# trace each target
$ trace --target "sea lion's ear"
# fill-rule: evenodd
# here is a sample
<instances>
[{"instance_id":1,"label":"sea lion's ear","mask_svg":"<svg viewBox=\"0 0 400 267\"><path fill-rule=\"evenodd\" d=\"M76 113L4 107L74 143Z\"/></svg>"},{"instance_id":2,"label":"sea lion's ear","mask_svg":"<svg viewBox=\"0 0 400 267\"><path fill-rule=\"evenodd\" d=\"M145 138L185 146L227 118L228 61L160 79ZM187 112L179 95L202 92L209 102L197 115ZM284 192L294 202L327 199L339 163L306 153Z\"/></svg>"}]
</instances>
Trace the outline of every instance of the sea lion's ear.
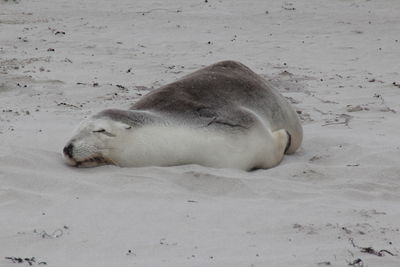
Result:
<instances>
[{"instance_id":1,"label":"sea lion's ear","mask_svg":"<svg viewBox=\"0 0 400 267\"><path fill-rule=\"evenodd\" d=\"M122 123L122 128L126 130L128 130L132 129L132 126L124 123Z\"/></svg>"},{"instance_id":2,"label":"sea lion's ear","mask_svg":"<svg viewBox=\"0 0 400 267\"><path fill-rule=\"evenodd\" d=\"M128 130L132 128L132 126L128 124L122 122L118 122L115 124L119 127L117 128L124 129Z\"/></svg>"}]
</instances>

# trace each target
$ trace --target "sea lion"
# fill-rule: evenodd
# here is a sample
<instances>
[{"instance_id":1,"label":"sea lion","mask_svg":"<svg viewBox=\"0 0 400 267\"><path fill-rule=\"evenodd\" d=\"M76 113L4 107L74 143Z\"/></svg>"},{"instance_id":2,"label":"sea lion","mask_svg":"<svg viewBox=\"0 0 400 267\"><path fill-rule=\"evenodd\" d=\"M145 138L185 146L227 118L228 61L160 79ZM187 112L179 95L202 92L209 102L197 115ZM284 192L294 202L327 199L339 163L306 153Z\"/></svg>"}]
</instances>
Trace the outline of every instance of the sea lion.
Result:
<instances>
[{"instance_id":1,"label":"sea lion","mask_svg":"<svg viewBox=\"0 0 400 267\"><path fill-rule=\"evenodd\" d=\"M106 164L113 164L124 167L161 166L169 166L187 164L197 164L210 167L223 168L236 168L246 170L275 167L282 159L284 154L294 153L301 145L303 133L301 124L296 112L281 94L270 84L243 64L233 61L223 61L203 68L149 93L133 104L129 110L111 109L104 110L84 121L64 148L63 153L68 164L79 167L88 167Z\"/></svg>"}]
</instances>

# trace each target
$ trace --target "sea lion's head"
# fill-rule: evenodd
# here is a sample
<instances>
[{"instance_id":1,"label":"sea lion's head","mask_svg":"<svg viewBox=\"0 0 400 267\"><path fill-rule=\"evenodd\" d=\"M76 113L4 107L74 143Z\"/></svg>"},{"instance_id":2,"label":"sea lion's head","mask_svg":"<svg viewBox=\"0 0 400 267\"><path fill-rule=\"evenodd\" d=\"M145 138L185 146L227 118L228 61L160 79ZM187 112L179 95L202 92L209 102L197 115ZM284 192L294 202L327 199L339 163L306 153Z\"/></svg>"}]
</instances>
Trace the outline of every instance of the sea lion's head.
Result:
<instances>
[{"instance_id":1,"label":"sea lion's head","mask_svg":"<svg viewBox=\"0 0 400 267\"><path fill-rule=\"evenodd\" d=\"M118 160L114 158L117 150L123 149L123 145L127 137L129 131L132 131L132 128L135 121L129 120L129 111L117 110L106 110L97 114L82 122L71 138L67 143L63 149L64 158L67 164L76 167L91 167L108 164L119 165Z\"/></svg>"}]
</instances>

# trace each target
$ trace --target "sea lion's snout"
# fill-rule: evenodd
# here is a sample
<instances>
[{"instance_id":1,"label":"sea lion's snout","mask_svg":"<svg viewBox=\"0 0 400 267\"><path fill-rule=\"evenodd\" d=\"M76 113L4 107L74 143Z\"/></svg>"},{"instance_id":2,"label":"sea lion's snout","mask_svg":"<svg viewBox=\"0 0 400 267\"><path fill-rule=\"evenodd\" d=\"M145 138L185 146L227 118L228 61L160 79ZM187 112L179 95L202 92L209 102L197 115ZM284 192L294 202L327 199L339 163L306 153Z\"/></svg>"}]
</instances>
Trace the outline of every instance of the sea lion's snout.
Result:
<instances>
[{"instance_id":1,"label":"sea lion's snout","mask_svg":"<svg viewBox=\"0 0 400 267\"><path fill-rule=\"evenodd\" d=\"M74 144L70 143L63 148L63 153L64 159L67 165L74 166L76 166L77 163L73 157Z\"/></svg>"},{"instance_id":2,"label":"sea lion's snout","mask_svg":"<svg viewBox=\"0 0 400 267\"><path fill-rule=\"evenodd\" d=\"M108 164L116 164L110 159L105 157L98 151L95 152L90 148L77 144L71 141L63 148L63 154L65 162L67 165L75 167L91 167L103 165Z\"/></svg>"},{"instance_id":3,"label":"sea lion's snout","mask_svg":"<svg viewBox=\"0 0 400 267\"><path fill-rule=\"evenodd\" d=\"M71 143L69 144L68 145L64 147L63 151L64 155L70 158L72 158L73 148L73 144Z\"/></svg>"}]
</instances>

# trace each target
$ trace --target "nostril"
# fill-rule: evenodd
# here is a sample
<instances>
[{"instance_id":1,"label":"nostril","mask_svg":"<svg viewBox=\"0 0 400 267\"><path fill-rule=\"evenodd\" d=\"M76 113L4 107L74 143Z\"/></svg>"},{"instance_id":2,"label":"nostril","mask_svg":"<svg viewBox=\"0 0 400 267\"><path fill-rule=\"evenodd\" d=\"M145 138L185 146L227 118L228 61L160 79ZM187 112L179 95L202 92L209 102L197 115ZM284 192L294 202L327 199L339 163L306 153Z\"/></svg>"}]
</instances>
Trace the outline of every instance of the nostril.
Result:
<instances>
[{"instance_id":1,"label":"nostril","mask_svg":"<svg viewBox=\"0 0 400 267\"><path fill-rule=\"evenodd\" d=\"M65 147L64 148L63 150L64 154L71 158L72 158L73 146L72 142L71 144L70 144Z\"/></svg>"}]
</instances>

